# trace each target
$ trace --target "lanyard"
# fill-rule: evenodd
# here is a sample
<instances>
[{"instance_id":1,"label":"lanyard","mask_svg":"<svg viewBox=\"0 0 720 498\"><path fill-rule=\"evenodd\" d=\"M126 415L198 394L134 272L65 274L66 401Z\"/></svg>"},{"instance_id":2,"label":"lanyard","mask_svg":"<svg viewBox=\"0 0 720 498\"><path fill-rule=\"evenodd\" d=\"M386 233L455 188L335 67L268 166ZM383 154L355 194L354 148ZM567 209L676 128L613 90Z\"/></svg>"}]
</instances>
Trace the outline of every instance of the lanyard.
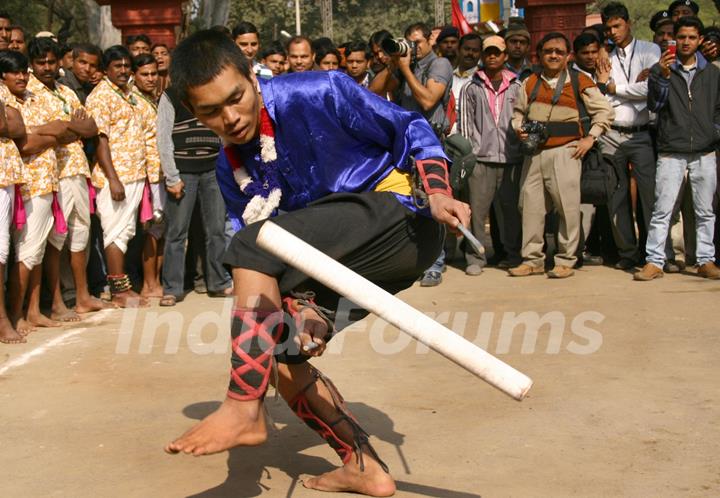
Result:
<instances>
[{"instance_id":1,"label":"lanyard","mask_svg":"<svg viewBox=\"0 0 720 498\"><path fill-rule=\"evenodd\" d=\"M53 90L48 89L52 95L58 99L63 103L63 112L67 115L69 115L71 111L71 108L69 104L65 98L58 92L57 88Z\"/></svg>"},{"instance_id":2,"label":"lanyard","mask_svg":"<svg viewBox=\"0 0 720 498\"><path fill-rule=\"evenodd\" d=\"M628 84L632 83L631 79L632 63L635 54L636 42L637 40L634 39L631 45L632 51L628 65L627 72L624 64L620 58L619 53L619 47L618 50L618 61L625 76Z\"/></svg>"},{"instance_id":3,"label":"lanyard","mask_svg":"<svg viewBox=\"0 0 720 498\"><path fill-rule=\"evenodd\" d=\"M152 100L145 96L142 92L138 90L136 93L139 96L144 100L148 102L157 113L157 104Z\"/></svg>"},{"instance_id":4,"label":"lanyard","mask_svg":"<svg viewBox=\"0 0 720 498\"><path fill-rule=\"evenodd\" d=\"M136 106L137 103L132 93L129 93L128 96L127 96L120 91L111 83L107 77L105 79L112 90L126 102L132 106Z\"/></svg>"}]
</instances>

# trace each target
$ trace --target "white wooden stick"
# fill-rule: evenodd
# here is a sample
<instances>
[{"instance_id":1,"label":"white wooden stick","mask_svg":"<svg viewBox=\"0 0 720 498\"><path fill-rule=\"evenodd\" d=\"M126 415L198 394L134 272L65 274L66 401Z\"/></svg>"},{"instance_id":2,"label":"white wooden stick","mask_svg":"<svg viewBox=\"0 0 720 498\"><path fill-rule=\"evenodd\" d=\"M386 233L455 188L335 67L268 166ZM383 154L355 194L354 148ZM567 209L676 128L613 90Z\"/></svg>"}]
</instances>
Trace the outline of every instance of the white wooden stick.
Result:
<instances>
[{"instance_id":1,"label":"white wooden stick","mask_svg":"<svg viewBox=\"0 0 720 498\"><path fill-rule=\"evenodd\" d=\"M307 275L372 313L387 321L399 329L518 401L522 400L532 385L532 380L528 377L394 296L272 222L266 221L260 231L257 242L260 247L298 269Z\"/></svg>"}]
</instances>

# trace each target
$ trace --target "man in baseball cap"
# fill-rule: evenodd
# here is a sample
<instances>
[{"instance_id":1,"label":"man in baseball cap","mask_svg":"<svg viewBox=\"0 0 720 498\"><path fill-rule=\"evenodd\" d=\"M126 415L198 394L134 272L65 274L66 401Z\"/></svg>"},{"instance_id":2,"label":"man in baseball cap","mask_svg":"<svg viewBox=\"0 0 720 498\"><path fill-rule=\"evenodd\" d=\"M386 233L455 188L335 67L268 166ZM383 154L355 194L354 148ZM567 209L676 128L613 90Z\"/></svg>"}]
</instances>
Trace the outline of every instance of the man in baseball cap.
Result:
<instances>
[{"instance_id":1,"label":"man in baseball cap","mask_svg":"<svg viewBox=\"0 0 720 498\"><path fill-rule=\"evenodd\" d=\"M698 4L692 0L676 0L672 2L668 8L668 10L672 18L672 22L676 22L680 17L697 16L700 9Z\"/></svg>"},{"instance_id":2,"label":"man in baseball cap","mask_svg":"<svg viewBox=\"0 0 720 498\"><path fill-rule=\"evenodd\" d=\"M663 52L667 49L667 42L673 39L673 29L674 23L668 10L663 10L654 14L650 22L650 27L654 34L653 38L653 42L660 47Z\"/></svg>"}]
</instances>

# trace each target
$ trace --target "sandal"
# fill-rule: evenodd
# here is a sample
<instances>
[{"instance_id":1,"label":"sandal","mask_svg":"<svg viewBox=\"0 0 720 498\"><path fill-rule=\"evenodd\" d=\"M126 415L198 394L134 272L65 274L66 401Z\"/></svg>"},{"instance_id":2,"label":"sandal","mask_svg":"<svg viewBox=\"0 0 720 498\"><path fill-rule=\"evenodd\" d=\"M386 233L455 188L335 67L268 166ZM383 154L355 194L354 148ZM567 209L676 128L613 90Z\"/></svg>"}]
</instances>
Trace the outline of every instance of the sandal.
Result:
<instances>
[{"instance_id":1,"label":"sandal","mask_svg":"<svg viewBox=\"0 0 720 498\"><path fill-rule=\"evenodd\" d=\"M171 307L176 305L177 301L177 297L173 295L163 295L159 302L159 306L166 307Z\"/></svg>"}]
</instances>

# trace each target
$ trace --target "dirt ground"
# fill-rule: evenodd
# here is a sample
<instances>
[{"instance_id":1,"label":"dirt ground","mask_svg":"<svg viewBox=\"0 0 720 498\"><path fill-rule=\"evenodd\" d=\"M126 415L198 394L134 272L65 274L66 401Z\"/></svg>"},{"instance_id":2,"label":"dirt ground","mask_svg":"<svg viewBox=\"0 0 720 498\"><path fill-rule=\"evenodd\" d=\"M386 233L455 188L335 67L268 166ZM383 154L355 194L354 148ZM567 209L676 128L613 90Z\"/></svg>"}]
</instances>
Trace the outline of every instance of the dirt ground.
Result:
<instances>
[{"instance_id":1,"label":"dirt ground","mask_svg":"<svg viewBox=\"0 0 720 498\"><path fill-rule=\"evenodd\" d=\"M338 385L398 481L398 497L448 497L628 496L637 497L720 496L720 388L718 383L720 346L717 312L720 284L688 275L669 275L658 281L637 284L628 274L597 266L581 270L571 279L556 282L542 277L514 279L493 268L476 278L450 268L441 287L435 289L411 288L401 297L421 310L438 314L458 331L533 378L536 383L525 401L518 403L444 359L400 338L397 331L370 317L339 336L324 357L315 363ZM174 309L151 308L136 314L112 311L76 326L35 332L24 346L0 346L0 497L314 497L322 494L302 488L300 477L327 471L338 463L336 455L279 401L267 400L275 426L266 445L202 458L164 455L162 446L215 408L223 397L228 377L228 301L193 294Z\"/></svg>"}]
</instances>

